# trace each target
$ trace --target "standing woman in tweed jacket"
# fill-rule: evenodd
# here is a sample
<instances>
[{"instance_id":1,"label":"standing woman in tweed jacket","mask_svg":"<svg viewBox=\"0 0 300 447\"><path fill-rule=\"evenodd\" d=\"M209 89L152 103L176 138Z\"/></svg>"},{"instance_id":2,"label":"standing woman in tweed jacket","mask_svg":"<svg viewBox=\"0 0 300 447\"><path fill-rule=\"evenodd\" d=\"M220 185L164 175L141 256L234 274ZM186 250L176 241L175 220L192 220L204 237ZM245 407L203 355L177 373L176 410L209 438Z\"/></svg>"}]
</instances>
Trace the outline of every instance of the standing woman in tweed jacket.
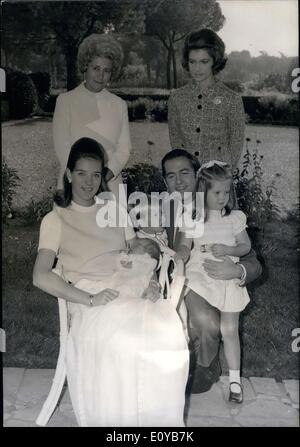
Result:
<instances>
[{"instance_id":1,"label":"standing woman in tweed jacket","mask_svg":"<svg viewBox=\"0 0 300 447\"><path fill-rule=\"evenodd\" d=\"M236 168L240 158L243 146L245 123L245 118L242 98L214 77L225 67L227 60L225 56L225 45L221 38L213 31L209 29L202 30L190 33L187 37L184 44L182 65L188 72L191 78L189 83L171 93L168 106L169 135L172 149L183 148L199 158L201 164L213 159L229 163L232 167Z\"/></svg>"}]
</instances>

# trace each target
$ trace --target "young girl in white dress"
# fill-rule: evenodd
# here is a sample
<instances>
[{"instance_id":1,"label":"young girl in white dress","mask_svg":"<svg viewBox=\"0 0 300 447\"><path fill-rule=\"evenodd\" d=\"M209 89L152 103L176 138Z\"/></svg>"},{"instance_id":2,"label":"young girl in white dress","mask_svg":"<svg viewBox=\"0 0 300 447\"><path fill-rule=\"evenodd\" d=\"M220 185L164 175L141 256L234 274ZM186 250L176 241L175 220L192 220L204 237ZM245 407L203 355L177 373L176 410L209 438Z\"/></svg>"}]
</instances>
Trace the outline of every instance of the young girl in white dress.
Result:
<instances>
[{"instance_id":1,"label":"young girl in white dress","mask_svg":"<svg viewBox=\"0 0 300 447\"><path fill-rule=\"evenodd\" d=\"M240 378L240 352L239 329L239 315L249 302L249 298L246 288L240 286L239 280L217 280L208 276L203 267L204 259L221 259L228 255L233 261L238 262L240 257L247 254L252 247L246 231L246 216L240 210L233 210L234 198L234 191L232 174L228 164L217 161L210 161L202 166L198 172L198 178L197 191L204 194L204 216L202 230L197 233L186 228L182 235L183 243L191 247L193 242L190 258L186 266L186 273L188 293L196 293L220 310L220 326L224 347L224 351L229 369L229 377L230 387L229 400L239 403L243 401L243 395ZM198 217L201 210L197 210Z\"/></svg>"}]
</instances>

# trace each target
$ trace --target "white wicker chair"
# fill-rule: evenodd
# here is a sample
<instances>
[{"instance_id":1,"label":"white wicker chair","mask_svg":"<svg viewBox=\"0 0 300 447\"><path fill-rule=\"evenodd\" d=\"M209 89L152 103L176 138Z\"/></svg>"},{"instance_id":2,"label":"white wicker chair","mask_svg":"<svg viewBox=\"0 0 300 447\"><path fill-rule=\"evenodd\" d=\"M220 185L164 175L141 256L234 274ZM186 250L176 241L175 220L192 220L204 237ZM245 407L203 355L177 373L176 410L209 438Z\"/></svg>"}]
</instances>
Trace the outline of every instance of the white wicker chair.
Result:
<instances>
[{"instance_id":1,"label":"white wicker chair","mask_svg":"<svg viewBox=\"0 0 300 447\"><path fill-rule=\"evenodd\" d=\"M67 303L67 301L58 297L60 330L60 346L58 359L50 391L36 420L36 424L40 426L46 426L54 411L58 403L66 378L66 358L67 342L70 325ZM168 267L173 260L172 251L163 254L159 280L159 281L163 291L166 287L167 292L166 296L177 309L182 321L185 332L186 334L186 312L184 302L182 298L182 292L185 279L183 274L184 270L183 262L178 262L174 269L173 276L173 280L171 284L169 284L168 272Z\"/></svg>"}]
</instances>

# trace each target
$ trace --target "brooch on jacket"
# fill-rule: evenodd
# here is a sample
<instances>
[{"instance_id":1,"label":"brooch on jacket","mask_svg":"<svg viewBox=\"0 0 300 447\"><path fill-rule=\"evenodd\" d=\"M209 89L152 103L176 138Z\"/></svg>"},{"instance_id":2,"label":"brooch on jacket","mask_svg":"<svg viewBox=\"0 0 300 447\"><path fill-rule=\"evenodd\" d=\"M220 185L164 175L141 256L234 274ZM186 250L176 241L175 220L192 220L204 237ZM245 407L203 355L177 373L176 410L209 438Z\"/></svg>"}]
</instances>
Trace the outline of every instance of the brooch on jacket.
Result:
<instances>
[{"instance_id":1,"label":"brooch on jacket","mask_svg":"<svg viewBox=\"0 0 300 447\"><path fill-rule=\"evenodd\" d=\"M219 96L217 97L216 97L211 101L216 105L218 105L222 103L222 100L223 98Z\"/></svg>"}]
</instances>

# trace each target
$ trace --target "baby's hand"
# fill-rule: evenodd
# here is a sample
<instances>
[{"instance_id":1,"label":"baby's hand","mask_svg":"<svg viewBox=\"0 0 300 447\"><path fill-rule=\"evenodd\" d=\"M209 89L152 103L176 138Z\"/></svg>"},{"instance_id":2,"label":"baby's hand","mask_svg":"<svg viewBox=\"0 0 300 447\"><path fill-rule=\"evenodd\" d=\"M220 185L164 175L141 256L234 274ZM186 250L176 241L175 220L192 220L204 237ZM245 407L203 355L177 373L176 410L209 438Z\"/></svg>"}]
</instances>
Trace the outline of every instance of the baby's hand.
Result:
<instances>
[{"instance_id":1,"label":"baby's hand","mask_svg":"<svg viewBox=\"0 0 300 447\"><path fill-rule=\"evenodd\" d=\"M211 251L213 255L217 258L227 255L228 250L228 246L227 246L223 244L215 244L211 246Z\"/></svg>"},{"instance_id":2,"label":"baby's hand","mask_svg":"<svg viewBox=\"0 0 300 447\"><path fill-rule=\"evenodd\" d=\"M148 299L152 301L152 302L156 302L160 297L160 286L158 282L154 280L150 280L150 282L148 288L143 292L142 297L144 299Z\"/></svg>"},{"instance_id":3,"label":"baby's hand","mask_svg":"<svg viewBox=\"0 0 300 447\"><path fill-rule=\"evenodd\" d=\"M123 267L127 269L132 269L132 261L126 260L121 260L120 262Z\"/></svg>"},{"instance_id":4,"label":"baby's hand","mask_svg":"<svg viewBox=\"0 0 300 447\"><path fill-rule=\"evenodd\" d=\"M92 302L94 307L102 305L105 305L116 298L117 298L120 292L119 291L107 288L93 296Z\"/></svg>"}]
</instances>

